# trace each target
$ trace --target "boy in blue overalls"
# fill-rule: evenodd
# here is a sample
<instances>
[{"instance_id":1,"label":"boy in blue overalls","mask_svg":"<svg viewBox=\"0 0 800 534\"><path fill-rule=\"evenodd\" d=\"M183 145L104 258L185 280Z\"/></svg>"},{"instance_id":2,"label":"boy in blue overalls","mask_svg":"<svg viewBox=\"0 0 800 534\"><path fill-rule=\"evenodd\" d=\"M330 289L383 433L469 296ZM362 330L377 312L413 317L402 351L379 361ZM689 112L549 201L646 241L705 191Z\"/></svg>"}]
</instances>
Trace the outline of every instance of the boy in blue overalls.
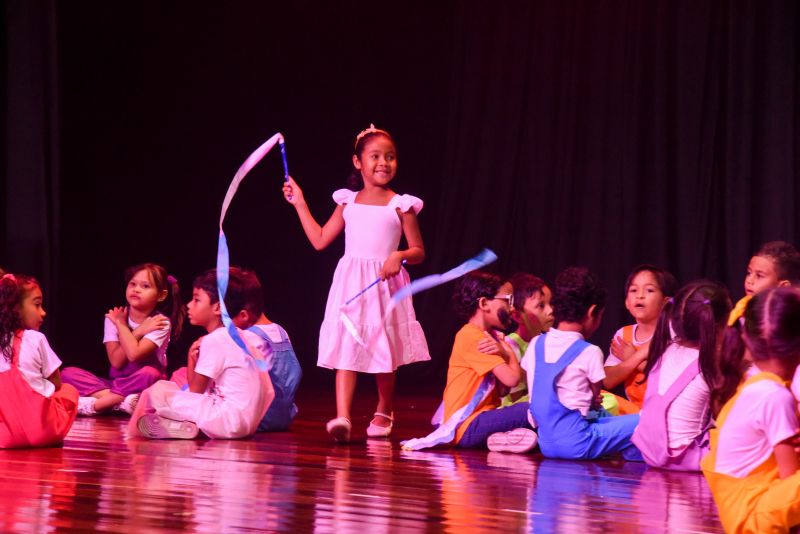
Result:
<instances>
[{"instance_id":1,"label":"boy in blue overalls","mask_svg":"<svg viewBox=\"0 0 800 534\"><path fill-rule=\"evenodd\" d=\"M539 446L544 456L552 458L590 460L614 453L621 453L625 459L642 461L642 456L630 440L639 419L639 415L610 416L597 404L605 375L602 350L584 340L595 332L601 323L607 293L595 275L583 267L570 267L560 273L556 279L552 303L556 327L532 339L521 363L527 374L532 422L538 429Z\"/></svg>"},{"instance_id":2,"label":"boy in blue overalls","mask_svg":"<svg viewBox=\"0 0 800 534\"><path fill-rule=\"evenodd\" d=\"M232 309L242 309L239 313L231 318L235 326L241 329L250 331L262 338L272 350L272 367L269 372L275 392L275 397L258 427L258 431L273 431L288 430L290 423L299 411L294 401L302 374L300 365L286 331L279 325L269 320L263 312L263 294L260 282L254 272L231 266L227 296ZM241 303L233 302L239 298L243 299Z\"/></svg>"}]
</instances>

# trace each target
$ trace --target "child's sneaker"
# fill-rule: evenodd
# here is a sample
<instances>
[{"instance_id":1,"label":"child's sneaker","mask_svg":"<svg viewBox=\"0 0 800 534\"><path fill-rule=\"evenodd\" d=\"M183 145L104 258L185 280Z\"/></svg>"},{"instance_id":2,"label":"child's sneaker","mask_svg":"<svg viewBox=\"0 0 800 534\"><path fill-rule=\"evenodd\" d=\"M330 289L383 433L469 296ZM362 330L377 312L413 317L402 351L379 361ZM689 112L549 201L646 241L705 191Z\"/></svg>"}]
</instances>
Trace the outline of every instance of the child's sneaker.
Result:
<instances>
[{"instance_id":1,"label":"child's sneaker","mask_svg":"<svg viewBox=\"0 0 800 534\"><path fill-rule=\"evenodd\" d=\"M79 397L78 405L77 414L83 416L92 416L97 414L95 407L95 403L97 399L93 397Z\"/></svg>"},{"instance_id":2,"label":"child's sneaker","mask_svg":"<svg viewBox=\"0 0 800 534\"><path fill-rule=\"evenodd\" d=\"M524 453L533 449L538 444L538 436L534 431L528 428L517 428L507 432L499 432L491 434L487 440L487 445L489 450L495 452L501 452Z\"/></svg>"},{"instance_id":3,"label":"child's sneaker","mask_svg":"<svg viewBox=\"0 0 800 534\"><path fill-rule=\"evenodd\" d=\"M140 394L129 394L117 405L112 410L125 412L129 415L133 413L139 400Z\"/></svg>"},{"instance_id":4,"label":"child's sneaker","mask_svg":"<svg viewBox=\"0 0 800 534\"><path fill-rule=\"evenodd\" d=\"M198 435L199 430L196 424L190 421L178 421L159 416L158 414L152 413L140 417L137 422L137 427L144 437L155 439L193 439Z\"/></svg>"}]
</instances>

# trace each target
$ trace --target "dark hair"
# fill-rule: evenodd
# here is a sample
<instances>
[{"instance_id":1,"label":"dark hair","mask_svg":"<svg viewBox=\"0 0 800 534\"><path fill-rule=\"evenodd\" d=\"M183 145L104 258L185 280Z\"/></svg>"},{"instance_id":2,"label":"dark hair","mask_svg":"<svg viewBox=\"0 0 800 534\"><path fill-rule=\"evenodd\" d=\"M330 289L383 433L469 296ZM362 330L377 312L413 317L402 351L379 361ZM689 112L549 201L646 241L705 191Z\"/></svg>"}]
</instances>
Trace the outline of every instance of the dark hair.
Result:
<instances>
[{"instance_id":1,"label":"dark hair","mask_svg":"<svg viewBox=\"0 0 800 534\"><path fill-rule=\"evenodd\" d=\"M4 274L0 279L0 349L7 361L13 362L13 336L18 331L25 328L20 314L20 306L26 294L34 287L41 287L35 278L24 275Z\"/></svg>"},{"instance_id":2,"label":"dark hair","mask_svg":"<svg viewBox=\"0 0 800 534\"><path fill-rule=\"evenodd\" d=\"M515 305L518 309L522 309L526 300L537 293L542 293L546 283L540 278L532 274L519 272L513 275L509 280L513 287L513 294Z\"/></svg>"},{"instance_id":3,"label":"dark hair","mask_svg":"<svg viewBox=\"0 0 800 534\"><path fill-rule=\"evenodd\" d=\"M369 132L358 138L355 144L353 154L360 160L368 141L376 137L382 136L388 139L395 147L395 155L397 152L396 144L389 133L383 130L378 130L371 132ZM347 179L346 183L348 188L354 191L357 191L363 189L364 185L363 179L360 171L354 167Z\"/></svg>"},{"instance_id":4,"label":"dark hair","mask_svg":"<svg viewBox=\"0 0 800 534\"><path fill-rule=\"evenodd\" d=\"M261 284L256 274L252 271L235 267L230 267L230 275L228 289L226 296L226 306L232 315L236 315L230 311L246 309L251 313L258 317L263 313L263 293Z\"/></svg>"},{"instance_id":5,"label":"dark hair","mask_svg":"<svg viewBox=\"0 0 800 534\"><path fill-rule=\"evenodd\" d=\"M717 380L717 371L716 358L718 333L725 324L732 307L727 289L719 283L707 280L699 280L690 283L679 290L675 296L667 301L662 308L651 343L647 362L644 372L646 377L659 361L671 343L698 345L699 350L699 364L701 372L709 388L713 388Z\"/></svg>"},{"instance_id":6,"label":"dark hair","mask_svg":"<svg viewBox=\"0 0 800 534\"><path fill-rule=\"evenodd\" d=\"M145 270L159 293L166 290L167 296L164 300L157 303L154 310L165 315L170 319L171 327L171 336L173 340L177 339L181 333L186 312L180 293L180 289L176 279L168 274L165 268L155 263L144 263L127 268L124 273L124 277L126 284L140 271Z\"/></svg>"},{"instance_id":7,"label":"dark hair","mask_svg":"<svg viewBox=\"0 0 800 534\"><path fill-rule=\"evenodd\" d=\"M770 258L774 263L779 280L787 280L794 285L800 282L800 254L792 244L782 241L772 241L764 244L753 256L762 256Z\"/></svg>"},{"instance_id":8,"label":"dark hair","mask_svg":"<svg viewBox=\"0 0 800 534\"><path fill-rule=\"evenodd\" d=\"M552 303L556 326L561 322L579 322L583 320L592 305L596 306L595 314L602 310L605 306L607 294L607 290L603 287L598 277L586 268L573 266L565 269L556 277Z\"/></svg>"},{"instance_id":9,"label":"dark hair","mask_svg":"<svg viewBox=\"0 0 800 534\"><path fill-rule=\"evenodd\" d=\"M231 267L229 271L229 282L225 297L225 306L231 318L236 315L243 309L245 304L244 293L239 275L242 271L235 267ZM209 269L195 278L193 285L193 289L198 289L207 293L211 304L219 302L219 297L217 285L217 276L216 269Z\"/></svg>"},{"instance_id":10,"label":"dark hair","mask_svg":"<svg viewBox=\"0 0 800 534\"><path fill-rule=\"evenodd\" d=\"M786 360L796 359L800 353L800 294L795 288L773 288L756 294L748 303L740 320L735 321L733 325L726 328L719 360L719 380L711 392L712 408L715 415L719 413L722 407L735 393L746 371L747 364L744 360L744 353L747 348L754 362L775 358Z\"/></svg>"},{"instance_id":11,"label":"dark hair","mask_svg":"<svg viewBox=\"0 0 800 534\"><path fill-rule=\"evenodd\" d=\"M478 308L478 302L480 298L490 298L494 297L499 289L507 280L495 274L480 270L476 270L462 277L456 284L452 297L453 306L457 316L462 321L467 322L475 313Z\"/></svg>"},{"instance_id":12,"label":"dark hair","mask_svg":"<svg viewBox=\"0 0 800 534\"><path fill-rule=\"evenodd\" d=\"M651 264L641 264L633 268L626 280L624 289L626 297L634 278L641 272L650 272L656 280L660 290L664 296L669 297L674 296L678 288L678 284L676 279L670 272Z\"/></svg>"}]
</instances>

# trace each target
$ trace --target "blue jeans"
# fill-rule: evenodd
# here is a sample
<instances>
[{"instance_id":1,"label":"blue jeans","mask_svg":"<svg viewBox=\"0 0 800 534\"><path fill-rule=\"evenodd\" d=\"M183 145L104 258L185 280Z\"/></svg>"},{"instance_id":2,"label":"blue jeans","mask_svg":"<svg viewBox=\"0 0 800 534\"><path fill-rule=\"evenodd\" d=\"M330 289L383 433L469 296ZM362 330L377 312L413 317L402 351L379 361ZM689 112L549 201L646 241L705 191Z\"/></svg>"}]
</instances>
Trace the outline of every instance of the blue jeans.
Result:
<instances>
[{"instance_id":1,"label":"blue jeans","mask_svg":"<svg viewBox=\"0 0 800 534\"><path fill-rule=\"evenodd\" d=\"M507 431L522 427L531 428L527 415L529 408L529 402L521 402L510 406L486 411L477 416L470 424L458 444L458 448L485 448L489 435L494 433Z\"/></svg>"}]
</instances>

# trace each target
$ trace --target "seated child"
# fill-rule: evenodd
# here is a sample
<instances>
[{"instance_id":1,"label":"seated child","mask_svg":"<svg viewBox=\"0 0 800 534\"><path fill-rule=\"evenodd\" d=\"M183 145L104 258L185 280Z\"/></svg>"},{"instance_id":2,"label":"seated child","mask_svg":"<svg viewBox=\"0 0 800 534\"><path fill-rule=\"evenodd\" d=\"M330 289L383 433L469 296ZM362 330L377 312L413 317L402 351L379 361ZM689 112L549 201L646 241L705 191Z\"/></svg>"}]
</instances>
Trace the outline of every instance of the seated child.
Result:
<instances>
[{"instance_id":1,"label":"seated child","mask_svg":"<svg viewBox=\"0 0 800 534\"><path fill-rule=\"evenodd\" d=\"M236 330L248 349L248 353L242 349L223 325L216 281L216 272L213 268L196 278L193 285L193 297L188 306L188 314L191 324L203 327L208 332L190 352L187 370L189 390L184 392L173 382L161 380L144 391L129 424L129 433L155 439L162 438L194 439L200 430L209 437L233 439L253 435L274 397L274 393L268 372L260 370L258 360L263 360L268 351L261 338L250 332ZM232 306L227 310L235 316L241 310Z\"/></svg>"},{"instance_id":2,"label":"seated child","mask_svg":"<svg viewBox=\"0 0 800 534\"><path fill-rule=\"evenodd\" d=\"M116 307L109 310L105 317L104 336L103 341L111 368L109 378L101 378L88 371L75 367L64 368L63 381L76 387L81 396L79 403L79 415L87 416L113 409L130 414L134 409L140 393L158 380L165 377L167 362L167 350L170 340L178 338L182 326L184 311L177 282L162 266L151 263L146 263L129 268L125 272L127 307Z\"/></svg>"},{"instance_id":3,"label":"seated child","mask_svg":"<svg viewBox=\"0 0 800 534\"><path fill-rule=\"evenodd\" d=\"M645 264L635 267L628 276L625 285L625 307L634 318L636 323L620 328L613 337L610 353L605 363L604 389L612 390L624 381L627 400L618 398L620 413L638 413L642 405L646 386L643 370L647 362L648 350L662 307L667 300L675 294L677 283L671 273L652 265Z\"/></svg>"},{"instance_id":4,"label":"seated child","mask_svg":"<svg viewBox=\"0 0 800 534\"><path fill-rule=\"evenodd\" d=\"M718 344L731 308L730 298L726 289L718 283L700 280L684 287L663 307L652 342L645 372L649 385L646 392L639 424L631 440L639 449L648 465L672 470L699 471L701 458L708 452L708 430L711 425L710 388L717 380L716 356Z\"/></svg>"},{"instance_id":5,"label":"seated child","mask_svg":"<svg viewBox=\"0 0 800 534\"><path fill-rule=\"evenodd\" d=\"M799 425L795 399L787 387L800 362L800 294L792 287L759 291L745 306L732 311L720 358L720 369L723 379L712 393L714 406L723 406L717 418L717 427L711 431L711 452L702 460L701 465L719 511L722 524L726 532L786 532L800 524L800 460L794 448ZM742 383L745 351L749 352L757 372Z\"/></svg>"},{"instance_id":6,"label":"seated child","mask_svg":"<svg viewBox=\"0 0 800 534\"><path fill-rule=\"evenodd\" d=\"M550 458L591 460L613 453L621 453L627 460L641 460L641 456L630 438L639 420L639 415L624 415L613 417L593 417L605 374L603 367L603 352L597 347L584 340L599 328L605 306L606 292L595 275L581 267L569 267L556 277L553 304L556 326L532 340L521 364L528 376L528 388L531 395L530 412L534 426L538 426L539 444L542 454Z\"/></svg>"},{"instance_id":7,"label":"seated child","mask_svg":"<svg viewBox=\"0 0 800 534\"><path fill-rule=\"evenodd\" d=\"M427 437L409 440L402 443L404 449L417 450L441 444L449 444L464 448L487 448L497 452L526 452L536 446L536 435L530 428L527 419L528 402L522 402L500 409L500 388L517 386L520 378L519 363L499 333L510 325L513 302L513 286L496 275L481 271L473 271L458 281L452 298L457 315L466 322L456 335L450 358L443 403L443 423Z\"/></svg>"},{"instance_id":8,"label":"seated child","mask_svg":"<svg viewBox=\"0 0 800 534\"><path fill-rule=\"evenodd\" d=\"M269 320L263 312L263 296L261 284L254 272L230 266L226 302L230 302L228 309L240 309L238 313L230 317L237 328L250 331L262 338L272 355L272 366L269 373L276 396L258 427L258 431L272 431L287 430L299 410L293 401L302 376L302 370L286 331L279 325ZM186 366L174 372L170 380L181 386L188 385Z\"/></svg>"},{"instance_id":9,"label":"seated child","mask_svg":"<svg viewBox=\"0 0 800 534\"><path fill-rule=\"evenodd\" d=\"M46 314L42 304L43 296L38 282L29 276L5 274L0 277L0 387L0 448L45 447L60 444L72 426L77 413L78 393L74 387L61 383L59 371L61 362L49 345L46 337L38 331Z\"/></svg>"},{"instance_id":10,"label":"seated child","mask_svg":"<svg viewBox=\"0 0 800 534\"><path fill-rule=\"evenodd\" d=\"M542 279L527 273L516 273L510 280L514 290L514 298L515 306L512 312L512 318L518 326L515 332L504 337L519 362L525 353L531 339L541 333L549 330L553 322L553 317L551 303L552 292ZM529 399L526 378L522 376L519 383L502 399L502 406L508 406L520 401L527 402Z\"/></svg>"},{"instance_id":11,"label":"seated child","mask_svg":"<svg viewBox=\"0 0 800 534\"><path fill-rule=\"evenodd\" d=\"M764 244L752 257L748 265L744 282L745 297L737 303L736 308L743 308L746 304L746 299L764 290L779 287L800 286L800 254L793 245L783 241L773 241ZM800 399L800 371L798 371L792 382L792 390L796 398Z\"/></svg>"}]
</instances>

